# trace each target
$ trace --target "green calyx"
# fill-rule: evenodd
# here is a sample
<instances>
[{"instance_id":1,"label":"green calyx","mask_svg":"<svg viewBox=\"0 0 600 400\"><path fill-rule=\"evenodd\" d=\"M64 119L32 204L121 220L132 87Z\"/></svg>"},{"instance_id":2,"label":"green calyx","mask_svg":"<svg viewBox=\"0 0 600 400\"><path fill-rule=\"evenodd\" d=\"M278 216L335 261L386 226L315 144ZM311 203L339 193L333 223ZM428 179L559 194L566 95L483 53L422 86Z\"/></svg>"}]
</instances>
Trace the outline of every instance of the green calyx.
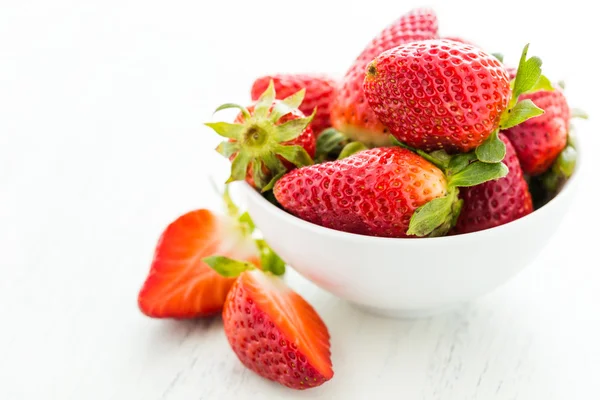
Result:
<instances>
[{"instance_id":1,"label":"green calyx","mask_svg":"<svg viewBox=\"0 0 600 400\"><path fill-rule=\"evenodd\" d=\"M531 118L541 115L545 112L528 99L519 102L520 95L533 92L540 90L554 90L548 78L541 74L541 68L542 62L540 58L534 56L528 59L527 56L529 45L528 43L523 50L515 78L511 83L512 95L507 108L505 109L500 118L499 127L477 148L475 152L479 161L487 163L496 163L502 161L506 153L506 149L504 143L499 139L498 134L500 130L508 129L526 121Z\"/></svg>"},{"instance_id":2,"label":"green calyx","mask_svg":"<svg viewBox=\"0 0 600 400\"><path fill-rule=\"evenodd\" d=\"M315 162L319 163L336 160L345 146L350 143L350 139L334 128L328 128L322 132L317 139L316 144L316 151Z\"/></svg>"},{"instance_id":3,"label":"green calyx","mask_svg":"<svg viewBox=\"0 0 600 400\"><path fill-rule=\"evenodd\" d=\"M242 272L256 268L256 266L246 261L236 260L228 257L217 255L203 258L203 261L219 274L225 277L234 277L239 276ZM220 193L213 181L214 189L222 195L227 215L238 222L237 228L241 230L244 236L252 236L255 231L255 225L248 212L240 213L239 207L235 204L230 195L229 191L229 187L226 183L224 192ZM262 270L277 275L283 275L285 272L285 263L270 247L264 239L255 239L254 241L260 256Z\"/></svg>"},{"instance_id":4,"label":"green calyx","mask_svg":"<svg viewBox=\"0 0 600 400\"><path fill-rule=\"evenodd\" d=\"M507 166L501 162L490 163L478 160L476 152L463 153L452 155L447 154L444 150L439 150L429 153L414 149L392 138L392 143L416 153L441 169L445 174L448 188L445 196L432 200L418 208L411 217L407 234L422 237L433 237L446 235L454 226L460 214L463 202L459 197L459 188L475 186L491 180L495 180L505 177L509 171Z\"/></svg>"},{"instance_id":5,"label":"green calyx","mask_svg":"<svg viewBox=\"0 0 600 400\"><path fill-rule=\"evenodd\" d=\"M234 157L232 163L231 174L226 183L245 179L249 168L256 187L262 190L269 185L274 177L279 176L288 171L281 159L286 160L298 167L310 165L314 162L304 148L298 145L288 145L284 143L295 140L306 128L314 117L316 110L308 117L294 119L277 125L280 118L298 108L304 97L305 90L303 89L283 100L274 103L276 95L272 80L268 87L257 101L252 112L246 108L236 104L228 103L218 107L215 112L226 109L236 108L241 111L242 123L217 122L204 124L226 139L215 149L226 158Z\"/></svg>"},{"instance_id":6,"label":"green calyx","mask_svg":"<svg viewBox=\"0 0 600 400\"><path fill-rule=\"evenodd\" d=\"M226 277L236 277L246 271L252 270L258 267L249 262L230 258L225 256L220 255L203 258L203 261L211 267L216 272L220 275ZM256 242L260 255L261 264L260 269L264 272L279 276L285 275L285 262L269 247L265 241L257 238Z\"/></svg>"}]
</instances>

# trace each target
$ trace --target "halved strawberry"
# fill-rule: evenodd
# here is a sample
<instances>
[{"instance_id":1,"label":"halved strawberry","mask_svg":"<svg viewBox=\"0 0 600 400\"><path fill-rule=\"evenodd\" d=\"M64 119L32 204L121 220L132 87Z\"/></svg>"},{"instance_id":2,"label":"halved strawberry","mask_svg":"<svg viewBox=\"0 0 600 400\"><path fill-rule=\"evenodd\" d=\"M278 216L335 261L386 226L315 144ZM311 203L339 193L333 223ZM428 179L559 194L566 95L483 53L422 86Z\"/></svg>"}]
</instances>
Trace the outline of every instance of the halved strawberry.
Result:
<instances>
[{"instance_id":1,"label":"halved strawberry","mask_svg":"<svg viewBox=\"0 0 600 400\"><path fill-rule=\"evenodd\" d=\"M290 288L276 275L277 271L265 272L253 268L247 263L222 257L212 257L206 260L216 271L227 276L239 276L227 297L223 311L223 319L226 336L234 352L245 366L263 377L294 389L306 389L319 386L333 377L330 348L330 337L327 327L312 306Z\"/></svg>"},{"instance_id":2,"label":"halved strawberry","mask_svg":"<svg viewBox=\"0 0 600 400\"><path fill-rule=\"evenodd\" d=\"M256 265L260 265L259 251L254 241L238 220L230 216L218 215L209 210L201 209L185 214L170 224L159 239L149 274L139 294L138 301L140 310L147 316L157 318L189 318L205 316L217 313L221 310L228 292L234 282L234 278L227 278L219 275L204 262L203 258L216 255L230 256L251 262Z\"/></svg>"}]
</instances>

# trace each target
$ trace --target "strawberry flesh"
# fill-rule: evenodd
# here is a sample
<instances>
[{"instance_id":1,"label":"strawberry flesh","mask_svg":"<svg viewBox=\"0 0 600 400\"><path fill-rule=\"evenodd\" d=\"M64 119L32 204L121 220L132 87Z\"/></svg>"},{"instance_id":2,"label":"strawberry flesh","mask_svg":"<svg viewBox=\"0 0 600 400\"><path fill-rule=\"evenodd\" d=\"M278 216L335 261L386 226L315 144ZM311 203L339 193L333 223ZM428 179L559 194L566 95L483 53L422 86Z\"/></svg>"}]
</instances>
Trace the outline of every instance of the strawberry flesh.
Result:
<instances>
[{"instance_id":1,"label":"strawberry flesh","mask_svg":"<svg viewBox=\"0 0 600 400\"><path fill-rule=\"evenodd\" d=\"M251 238L247 238L237 228L235 221L228 217L217 215L206 209L201 209L184 214L167 227L158 242L149 274L138 296L138 306L145 315L155 318L192 318L212 315L221 311L228 292L234 282L233 278L222 277L201 260L206 256L221 255L249 261L259 266L258 252Z\"/></svg>"},{"instance_id":2,"label":"strawberry flesh","mask_svg":"<svg viewBox=\"0 0 600 400\"><path fill-rule=\"evenodd\" d=\"M317 313L303 298L286 286L280 278L255 270L242 273L235 283L228 295L223 314L225 333L234 352L245 366L263 377L295 389L306 389L318 386L332 378L333 373L330 355L329 334L327 328Z\"/></svg>"}]
</instances>

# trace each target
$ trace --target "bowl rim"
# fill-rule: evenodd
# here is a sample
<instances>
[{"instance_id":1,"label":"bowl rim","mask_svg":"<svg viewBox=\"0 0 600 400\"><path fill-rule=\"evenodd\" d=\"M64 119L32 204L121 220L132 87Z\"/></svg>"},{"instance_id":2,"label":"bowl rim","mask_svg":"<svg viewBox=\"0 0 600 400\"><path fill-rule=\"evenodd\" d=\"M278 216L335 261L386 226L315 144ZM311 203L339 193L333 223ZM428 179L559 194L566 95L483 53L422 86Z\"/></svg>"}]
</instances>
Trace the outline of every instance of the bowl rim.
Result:
<instances>
[{"instance_id":1,"label":"bowl rim","mask_svg":"<svg viewBox=\"0 0 600 400\"><path fill-rule=\"evenodd\" d=\"M364 235L337 230L330 228L321 226L302 219L284 210L277 207L268 201L246 182L241 182L240 188L249 196L253 197L260 206L268 212L273 214L287 222L300 228L312 231L316 234L330 236L357 242L365 242L385 244L398 243L409 243L419 245L425 243L438 242L456 242L462 240L467 240L471 238L475 235L480 236L492 235L501 230L514 229L518 229L518 226L552 211L554 207L552 205L557 203L567 196L567 193L575 190L575 184L579 178L582 161L579 144L577 140L576 144L577 152L577 163L573 174L558 193L550 201L540 208L525 216L505 224L499 226L484 230L456 235L436 237L415 238L395 238Z\"/></svg>"}]
</instances>

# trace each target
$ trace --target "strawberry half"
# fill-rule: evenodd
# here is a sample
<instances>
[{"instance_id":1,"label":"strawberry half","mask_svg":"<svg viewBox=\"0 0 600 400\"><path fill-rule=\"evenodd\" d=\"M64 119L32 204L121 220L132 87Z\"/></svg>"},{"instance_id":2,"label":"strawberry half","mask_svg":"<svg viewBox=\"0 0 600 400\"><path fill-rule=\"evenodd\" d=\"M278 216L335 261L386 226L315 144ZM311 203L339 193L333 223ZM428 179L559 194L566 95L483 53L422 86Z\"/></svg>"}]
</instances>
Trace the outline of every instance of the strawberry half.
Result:
<instances>
[{"instance_id":1,"label":"strawberry half","mask_svg":"<svg viewBox=\"0 0 600 400\"><path fill-rule=\"evenodd\" d=\"M229 103L218 107L216 111L237 107L241 112L233 123L223 122L205 123L218 134L228 139L217 146L217 151L225 157L232 159L231 174L227 182L246 179L253 187L263 191L268 190L276 180L290 169L312 164L315 153L316 140L310 124L316 112L307 117L298 109L304 98L305 88L283 100L277 100L273 80L255 104L247 108Z\"/></svg>"},{"instance_id":2,"label":"strawberry half","mask_svg":"<svg viewBox=\"0 0 600 400\"><path fill-rule=\"evenodd\" d=\"M139 294L138 300L139 308L145 315L155 318L191 318L211 315L219 312L222 308L227 294L235 279L220 276L202 260L206 257L216 255L235 257L260 265L259 251L251 237L240 227L240 223L231 217L218 215L209 210L201 209L184 214L168 226L159 239L148 276Z\"/></svg>"},{"instance_id":3,"label":"strawberry half","mask_svg":"<svg viewBox=\"0 0 600 400\"><path fill-rule=\"evenodd\" d=\"M333 373L330 352L330 336L327 328L317 312L299 295L292 290L278 277L271 273L258 270L247 263L223 257L212 257L206 260L220 274L230 277L239 275L227 297L223 311L223 320L225 332L232 349L244 365L261 376L291 388L301 390L319 386L333 377Z\"/></svg>"}]
</instances>

